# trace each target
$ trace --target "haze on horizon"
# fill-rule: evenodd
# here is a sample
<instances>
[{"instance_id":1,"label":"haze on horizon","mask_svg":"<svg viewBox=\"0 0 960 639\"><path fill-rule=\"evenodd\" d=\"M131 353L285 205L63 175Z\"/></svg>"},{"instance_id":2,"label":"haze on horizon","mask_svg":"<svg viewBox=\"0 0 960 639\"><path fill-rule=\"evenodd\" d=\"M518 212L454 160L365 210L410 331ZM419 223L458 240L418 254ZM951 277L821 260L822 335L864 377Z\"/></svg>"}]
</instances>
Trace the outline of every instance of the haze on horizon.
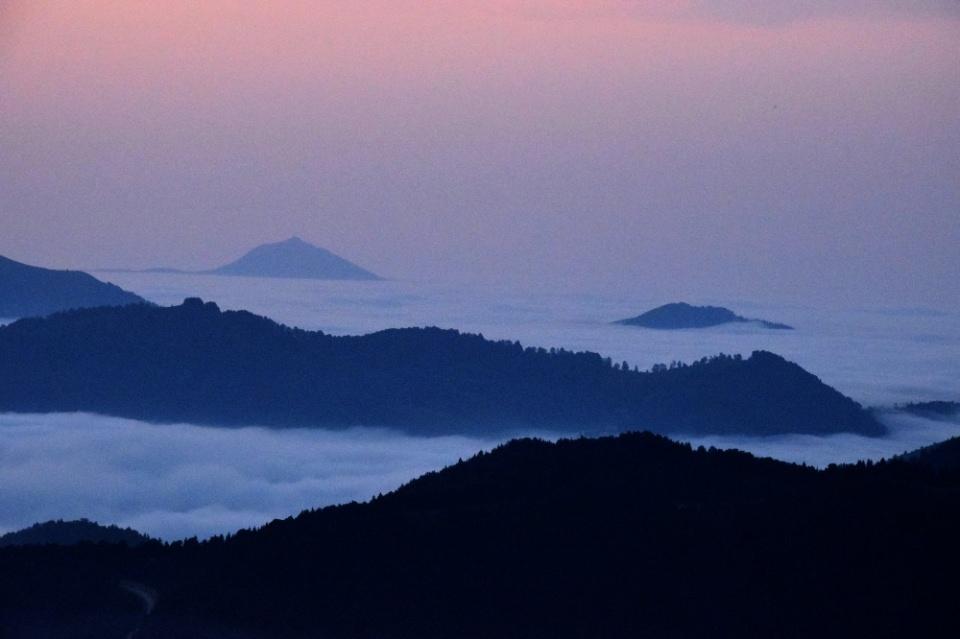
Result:
<instances>
[{"instance_id":1,"label":"haze on horizon","mask_svg":"<svg viewBox=\"0 0 960 639\"><path fill-rule=\"evenodd\" d=\"M0 2L0 254L34 264L70 268L153 267L209 268L231 260L258 243L299 235L386 277L535 287L615 290L669 299L741 297L807 303L960 306L960 1L876 1L553 0L304 2L163 2L92 0L51 3Z\"/></svg>"}]
</instances>

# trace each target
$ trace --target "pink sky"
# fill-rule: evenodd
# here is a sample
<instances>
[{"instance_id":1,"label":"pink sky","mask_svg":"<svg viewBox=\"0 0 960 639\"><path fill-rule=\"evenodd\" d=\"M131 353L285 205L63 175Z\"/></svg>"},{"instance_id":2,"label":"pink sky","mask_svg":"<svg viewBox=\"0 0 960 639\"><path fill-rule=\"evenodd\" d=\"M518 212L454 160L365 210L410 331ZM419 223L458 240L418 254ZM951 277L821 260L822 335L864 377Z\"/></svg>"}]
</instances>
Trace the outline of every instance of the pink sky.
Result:
<instances>
[{"instance_id":1,"label":"pink sky","mask_svg":"<svg viewBox=\"0 0 960 639\"><path fill-rule=\"evenodd\" d=\"M913 3L844 1L513 1L227 2L76 0L56 3L6 2L0 14L0 254L34 263L68 267L212 266L258 243L298 234L390 277L608 289L650 295L766 298L960 307L960 3L937 0Z\"/></svg>"}]
</instances>

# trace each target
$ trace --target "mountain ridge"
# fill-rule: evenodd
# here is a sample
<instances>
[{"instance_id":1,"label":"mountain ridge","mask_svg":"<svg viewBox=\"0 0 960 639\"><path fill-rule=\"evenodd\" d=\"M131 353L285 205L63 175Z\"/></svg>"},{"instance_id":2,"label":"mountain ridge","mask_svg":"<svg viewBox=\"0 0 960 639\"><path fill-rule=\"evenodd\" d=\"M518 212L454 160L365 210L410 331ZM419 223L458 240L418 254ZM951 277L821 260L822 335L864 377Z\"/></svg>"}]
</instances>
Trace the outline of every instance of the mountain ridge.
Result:
<instances>
[{"instance_id":1,"label":"mountain ridge","mask_svg":"<svg viewBox=\"0 0 960 639\"><path fill-rule=\"evenodd\" d=\"M9 318L40 316L72 309L133 304L146 304L146 300L111 283L102 281L83 271L49 269L25 264L0 255L0 317Z\"/></svg>"},{"instance_id":2,"label":"mountain ridge","mask_svg":"<svg viewBox=\"0 0 960 639\"><path fill-rule=\"evenodd\" d=\"M231 535L130 548L95 546L0 549L0 615L11 638L37 637L38 623L50 638L75 637L77 627L104 629L89 636L120 639L136 626L140 639L244 639L328 637L335 639L482 637L744 637L944 636L954 619L955 590L952 577L960 567L956 538L960 528L960 478L900 460L814 469L733 451L697 448L645 432L614 437L513 441L418 479L373 500L314 509ZM147 617L131 615L132 597L122 598L122 582L131 580L156 593L156 606Z\"/></svg>"},{"instance_id":3,"label":"mountain ridge","mask_svg":"<svg viewBox=\"0 0 960 639\"><path fill-rule=\"evenodd\" d=\"M244 311L220 311L216 304L192 298L173 308L137 306L57 314L45 319L23 320L0 328L0 410L19 412L87 411L151 421L179 421L225 425L301 426L388 426L423 435L504 433L536 429L597 433L639 429L696 434L751 434L856 432L877 435L885 431L872 414L797 365L760 350L749 357L722 356L642 373L595 354L522 347L518 342L494 341L448 329L430 328L391 329L361 336L336 336L290 328Z\"/></svg>"},{"instance_id":4,"label":"mountain ridge","mask_svg":"<svg viewBox=\"0 0 960 639\"><path fill-rule=\"evenodd\" d=\"M122 543L133 546L153 541L151 538L131 528L124 528L114 525L103 525L84 518L76 520L52 520L33 524L25 528L0 535L0 547L32 545L74 545L80 543Z\"/></svg>"}]
</instances>

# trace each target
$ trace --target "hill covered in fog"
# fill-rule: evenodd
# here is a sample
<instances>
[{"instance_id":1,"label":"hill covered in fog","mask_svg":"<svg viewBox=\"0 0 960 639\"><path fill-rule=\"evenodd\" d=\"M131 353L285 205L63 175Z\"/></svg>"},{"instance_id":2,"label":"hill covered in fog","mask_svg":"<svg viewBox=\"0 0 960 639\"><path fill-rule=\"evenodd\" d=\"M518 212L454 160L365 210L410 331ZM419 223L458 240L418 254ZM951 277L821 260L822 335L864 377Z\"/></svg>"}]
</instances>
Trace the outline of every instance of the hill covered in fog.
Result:
<instances>
[{"instance_id":1,"label":"hill covered in fog","mask_svg":"<svg viewBox=\"0 0 960 639\"><path fill-rule=\"evenodd\" d=\"M84 272L48 269L25 264L0 256L0 318L14 318L46 315L60 311L89 307L112 306L145 303L145 299L109 283L103 282Z\"/></svg>"},{"instance_id":2,"label":"hill covered in fog","mask_svg":"<svg viewBox=\"0 0 960 639\"><path fill-rule=\"evenodd\" d=\"M894 410L910 414L928 419L960 419L960 402L948 401L929 401L925 402L916 402L898 405L894 407Z\"/></svg>"},{"instance_id":3,"label":"hill covered in fog","mask_svg":"<svg viewBox=\"0 0 960 639\"><path fill-rule=\"evenodd\" d=\"M420 434L483 433L538 429L566 432L604 432L643 429L671 433L718 434L835 433L881 434L884 430L869 412L798 366L772 353L759 351L748 358L723 356L641 373L595 354L523 347L518 343L434 328L393 329L367 335L339 337L289 328L246 312L221 312L217 305L190 298L181 306L165 308L142 306L81 311L17 322L0 330L0 410L20 412L86 411L139 419L232 425L307 426L389 426Z\"/></svg>"}]
</instances>

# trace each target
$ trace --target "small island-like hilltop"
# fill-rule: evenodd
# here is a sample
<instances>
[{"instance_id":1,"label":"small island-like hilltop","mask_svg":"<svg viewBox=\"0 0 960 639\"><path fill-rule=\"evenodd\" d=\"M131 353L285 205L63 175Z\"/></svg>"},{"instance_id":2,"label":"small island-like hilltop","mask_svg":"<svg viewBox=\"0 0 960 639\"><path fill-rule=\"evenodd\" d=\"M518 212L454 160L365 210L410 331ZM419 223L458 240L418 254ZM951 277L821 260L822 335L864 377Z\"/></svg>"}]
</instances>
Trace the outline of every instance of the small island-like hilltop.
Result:
<instances>
[{"instance_id":1,"label":"small island-like hilltop","mask_svg":"<svg viewBox=\"0 0 960 639\"><path fill-rule=\"evenodd\" d=\"M614 323L625 325L664 330L704 328L734 323L752 323L766 329L785 330L794 330L790 325L757 319L748 318L738 315L728 308L713 306L695 306L682 302L677 302L660 306L635 317L621 320Z\"/></svg>"}]
</instances>

